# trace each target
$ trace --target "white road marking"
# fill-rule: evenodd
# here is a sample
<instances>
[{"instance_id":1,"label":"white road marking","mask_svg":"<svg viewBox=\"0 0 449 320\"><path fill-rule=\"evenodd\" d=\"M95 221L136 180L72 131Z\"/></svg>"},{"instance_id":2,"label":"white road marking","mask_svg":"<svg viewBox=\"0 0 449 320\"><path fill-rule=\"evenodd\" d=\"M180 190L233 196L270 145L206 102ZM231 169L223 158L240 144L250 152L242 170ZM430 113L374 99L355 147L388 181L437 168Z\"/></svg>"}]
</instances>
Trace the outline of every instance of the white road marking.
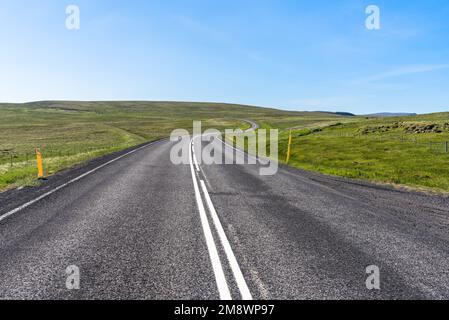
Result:
<instances>
[{"instance_id":1,"label":"white road marking","mask_svg":"<svg viewBox=\"0 0 449 320\"><path fill-rule=\"evenodd\" d=\"M237 148L236 148L220 138L216 138L220 141L227 146L240 153L244 155L244 156L246 155L250 158L254 159L256 162L256 164L258 160L260 163L260 158L258 157L256 157Z\"/></svg>"},{"instance_id":2,"label":"white road marking","mask_svg":"<svg viewBox=\"0 0 449 320\"><path fill-rule=\"evenodd\" d=\"M210 212L216 229L219 236L226 255L235 279L241 294L243 300L252 300L252 296L239 266L236 258L230 245L218 216L211 199L205 184L203 180L201 180L200 183Z\"/></svg>"},{"instance_id":3,"label":"white road marking","mask_svg":"<svg viewBox=\"0 0 449 320\"><path fill-rule=\"evenodd\" d=\"M193 158L197 173L198 172L200 172L200 170L197 160L195 153L194 146L193 142L191 148L192 150Z\"/></svg>"},{"instance_id":4,"label":"white road marking","mask_svg":"<svg viewBox=\"0 0 449 320\"><path fill-rule=\"evenodd\" d=\"M216 281L217 286L221 300L232 300L232 298L226 280L223 269L213 237L211 229L209 224L200 192L197 181L192 159L193 149L189 154L189 159L196 200L198 208L200 215L203 232L205 236L206 242Z\"/></svg>"},{"instance_id":5,"label":"white road marking","mask_svg":"<svg viewBox=\"0 0 449 320\"><path fill-rule=\"evenodd\" d=\"M116 158L105 163L67 182L40 196L0 216L0 222L18 212L45 198L56 192L61 189L91 174L106 166L123 158L124 157L134 153L155 143L160 141L156 141L156 142L152 142L148 144L133 150Z\"/></svg>"},{"instance_id":6,"label":"white road marking","mask_svg":"<svg viewBox=\"0 0 449 320\"><path fill-rule=\"evenodd\" d=\"M242 273L232 249L230 244L227 238L216 211L204 181L200 179L200 184L216 230L218 234L229 264L241 294L243 300L252 300L252 296ZM197 164L196 158L193 147L194 141L197 137L192 138L192 153L194 162ZM200 193L199 197L204 211L204 204L202 203L201 194ZM198 172L202 171L198 165L197 170ZM193 178L196 183L196 174ZM194 176L193 168L192 166L192 173ZM203 172L203 174L206 180L206 177ZM207 214L206 217L207 220Z\"/></svg>"},{"instance_id":7,"label":"white road marking","mask_svg":"<svg viewBox=\"0 0 449 320\"><path fill-rule=\"evenodd\" d=\"M209 190L213 191L214 190L207 177L202 167L200 165L200 171L202 175L203 179L204 177L205 182L208 187L208 191Z\"/></svg>"}]
</instances>

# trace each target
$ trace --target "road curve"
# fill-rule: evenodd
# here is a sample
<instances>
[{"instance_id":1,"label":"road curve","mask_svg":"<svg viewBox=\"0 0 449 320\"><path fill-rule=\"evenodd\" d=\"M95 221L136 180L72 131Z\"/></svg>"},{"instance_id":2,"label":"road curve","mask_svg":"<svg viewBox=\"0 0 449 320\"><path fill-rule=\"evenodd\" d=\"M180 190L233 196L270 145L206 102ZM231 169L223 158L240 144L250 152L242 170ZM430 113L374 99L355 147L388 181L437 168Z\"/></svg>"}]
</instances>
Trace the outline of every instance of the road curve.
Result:
<instances>
[{"instance_id":1,"label":"road curve","mask_svg":"<svg viewBox=\"0 0 449 320\"><path fill-rule=\"evenodd\" d=\"M227 291L232 299L446 299L449 295L449 201L447 197L398 190L281 166L275 176L259 176L259 165L196 165L194 152L190 164L175 165L170 162L170 151L175 142L163 140L147 146L106 165L0 221L0 298L7 299L220 299ZM114 155L52 178L37 188L10 192L0 195L0 216L111 160ZM367 290L366 285L366 268L372 265L380 267L380 290ZM76 265L80 271L80 290L68 290L66 286L66 267ZM243 156L226 145L223 156ZM245 296L245 285L250 295Z\"/></svg>"}]
</instances>

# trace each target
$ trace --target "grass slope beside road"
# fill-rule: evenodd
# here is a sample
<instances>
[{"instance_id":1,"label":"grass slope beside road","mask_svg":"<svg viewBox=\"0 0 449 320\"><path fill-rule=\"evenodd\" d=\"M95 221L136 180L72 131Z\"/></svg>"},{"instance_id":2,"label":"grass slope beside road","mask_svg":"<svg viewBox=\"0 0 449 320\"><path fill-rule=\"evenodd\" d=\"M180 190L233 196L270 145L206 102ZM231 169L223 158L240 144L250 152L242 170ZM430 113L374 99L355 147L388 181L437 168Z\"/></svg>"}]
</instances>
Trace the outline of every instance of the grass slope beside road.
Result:
<instances>
[{"instance_id":1,"label":"grass slope beside road","mask_svg":"<svg viewBox=\"0 0 449 320\"><path fill-rule=\"evenodd\" d=\"M47 175L97 157L170 135L171 131L178 128L191 129L193 120L202 120L204 129L248 128L249 124L241 119L253 119L263 128L280 129L279 157L282 162L286 157L289 128L293 133L292 153L289 165L303 169L317 171L327 174L440 191L449 191L449 155L445 149L445 142L449 140L449 113L442 113L416 116L385 118L343 116L325 112L294 112L240 105L211 103L167 102L91 102L50 101L25 104L0 104L0 190L36 183L36 166L33 153L36 146L42 149L44 156L44 165Z\"/></svg>"},{"instance_id":2,"label":"grass slope beside road","mask_svg":"<svg viewBox=\"0 0 449 320\"><path fill-rule=\"evenodd\" d=\"M449 153L446 153L446 141L449 141L449 113L432 114L406 117L368 119L359 117L353 119L349 122L332 123L328 125L297 128L293 130L293 139L291 159L289 164L296 167L338 176L368 180L375 182L410 186L419 189L449 192ZM279 152L280 160L286 160L288 140L288 130L284 130L281 135Z\"/></svg>"},{"instance_id":3,"label":"grass slope beside road","mask_svg":"<svg viewBox=\"0 0 449 320\"><path fill-rule=\"evenodd\" d=\"M204 129L213 128L221 130L227 128L248 128L249 124L240 119L257 118L270 119L274 122L291 117L300 117L301 113L284 111L240 105L205 103L171 102L142 102L136 101L102 102L45 101L25 104L0 104L0 190L19 186L36 184L37 171L34 156L34 147L40 147L43 153L45 173L49 175L96 157L131 147L149 141L169 136L172 130L179 128L191 130L193 120L201 120Z\"/></svg>"}]
</instances>

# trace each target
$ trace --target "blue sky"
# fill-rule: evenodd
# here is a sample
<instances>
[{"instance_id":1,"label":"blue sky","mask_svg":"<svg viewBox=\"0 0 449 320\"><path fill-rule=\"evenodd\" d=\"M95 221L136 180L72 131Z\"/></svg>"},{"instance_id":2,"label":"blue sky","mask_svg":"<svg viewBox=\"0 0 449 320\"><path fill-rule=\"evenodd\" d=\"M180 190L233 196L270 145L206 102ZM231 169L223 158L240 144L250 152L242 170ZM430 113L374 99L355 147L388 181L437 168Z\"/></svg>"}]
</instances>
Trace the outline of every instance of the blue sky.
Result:
<instances>
[{"instance_id":1,"label":"blue sky","mask_svg":"<svg viewBox=\"0 0 449 320\"><path fill-rule=\"evenodd\" d=\"M424 113L449 110L449 2L445 0L370 1L352 0L285 1L245 0L210 1L92 0L2 0L0 4L0 102L19 102L41 100L164 100L233 102L295 110L315 110L346 111L362 114L384 111ZM381 9L381 30L367 30L365 26L365 8L373 3ZM66 5L77 4L81 12L81 29L77 31L65 29Z\"/></svg>"}]
</instances>

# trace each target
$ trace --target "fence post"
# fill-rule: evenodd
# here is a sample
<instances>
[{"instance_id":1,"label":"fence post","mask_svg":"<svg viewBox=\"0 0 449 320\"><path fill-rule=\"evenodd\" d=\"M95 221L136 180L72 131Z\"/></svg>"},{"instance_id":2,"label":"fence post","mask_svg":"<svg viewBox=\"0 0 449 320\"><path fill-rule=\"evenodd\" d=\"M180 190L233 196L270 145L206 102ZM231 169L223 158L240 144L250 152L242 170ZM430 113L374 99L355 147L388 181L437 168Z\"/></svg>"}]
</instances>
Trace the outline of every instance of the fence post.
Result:
<instances>
[{"instance_id":1,"label":"fence post","mask_svg":"<svg viewBox=\"0 0 449 320\"><path fill-rule=\"evenodd\" d=\"M43 178L43 171L42 160L42 156L40 150L36 148L36 156L38 171L38 178Z\"/></svg>"},{"instance_id":2,"label":"fence post","mask_svg":"<svg viewBox=\"0 0 449 320\"><path fill-rule=\"evenodd\" d=\"M290 130L288 142L288 146L287 155L286 162L288 165L290 158L291 152L292 136L292 131Z\"/></svg>"},{"instance_id":3,"label":"fence post","mask_svg":"<svg viewBox=\"0 0 449 320\"><path fill-rule=\"evenodd\" d=\"M445 152L448 153L448 141L446 141L445 144Z\"/></svg>"},{"instance_id":4,"label":"fence post","mask_svg":"<svg viewBox=\"0 0 449 320\"><path fill-rule=\"evenodd\" d=\"M13 155L14 154L10 153L10 166L13 167Z\"/></svg>"}]
</instances>

